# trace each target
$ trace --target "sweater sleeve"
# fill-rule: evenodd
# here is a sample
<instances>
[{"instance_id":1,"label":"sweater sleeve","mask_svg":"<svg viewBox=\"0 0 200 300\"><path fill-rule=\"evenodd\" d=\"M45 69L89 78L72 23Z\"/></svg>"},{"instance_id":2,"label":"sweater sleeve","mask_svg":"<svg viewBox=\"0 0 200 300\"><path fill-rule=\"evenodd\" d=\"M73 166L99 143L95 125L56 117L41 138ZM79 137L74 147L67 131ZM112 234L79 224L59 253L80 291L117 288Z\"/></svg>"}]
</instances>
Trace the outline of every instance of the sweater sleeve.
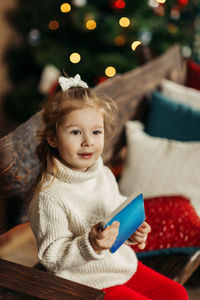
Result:
<instances>
[{"instance_id":1,"label":"sweater sleeve","mask_svg":"<svg viewBox=\"0 0 200 300\"><path fill-rule=\"evenodd\" d=\"M94 251L89 241L89 232L87 232L81 236L75 237L69 229L67 217L58 200L51 197L41 192L39 198L30 205L29 214L32 229L37 241L38 247L38 254L40 262L48 269L52 271L69 268L73 268L82 264L85 264L92 260L102 259L105 254L105 250L98 254Z\"/></svg>"}]
</instances>

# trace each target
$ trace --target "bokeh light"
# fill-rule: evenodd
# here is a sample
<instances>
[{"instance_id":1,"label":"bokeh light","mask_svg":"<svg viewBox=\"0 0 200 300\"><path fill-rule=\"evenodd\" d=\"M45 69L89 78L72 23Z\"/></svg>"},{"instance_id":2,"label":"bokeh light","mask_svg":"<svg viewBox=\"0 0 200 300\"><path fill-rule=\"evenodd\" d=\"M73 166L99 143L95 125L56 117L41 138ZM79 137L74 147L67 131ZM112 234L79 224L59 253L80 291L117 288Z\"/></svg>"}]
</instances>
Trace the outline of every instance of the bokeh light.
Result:
<instances>
[{"instance_id":1,"label":"bokeh light","mask_svg":"<svg viewBox=\"0 0 200 300\"><path fill-rule=\"evenodd\" d=\"M81 59L81 57L79 53L75 52L71 54L69 58L72 63L79 63Z\"/></svg>"},{"instance_id":2,"label":"bokeh light","mask_svg":"<svg viewBox=\"0 0 200 300\"><path fill-rule=\"evenodd\" d=\"M68 3L64 3L62 4L61 4L60 8L61 12L66 13L70 12L71 10L71 5Z\"/></svg>"},{"instance_id":3,"label":"bokeh light","mask_svg":"<svg viewBox=\"0 0 200 300\"><path fill-rule=\"evenodd\" d=\"M120 18L119 22L120 26L124 27L128 27L130 24L130 19L126 17L121 17L123 18Z\"/></svg>"},{"instance_id":4,"label":"bokeh light","mask_svg":"<svg viewBox=\"0 0 200 300\"><path fill-rule=\"evenodd\" d=\"M112 66L110 66L106 68L105 71L106 76L110 77L114 77L116 73L116 69Z\"/></svg>"},{"instance_id":5,"label":"bokeh light","mask_svg":"<svg viewBox=\"0 0 200 300\"><path fill-rule=\"evenodd\" d=\"M50 30L55 30L59 28L59 22L57 20L53 20L49 22L48 26Z\"/></svg>"},{"instance_id":6,"label":"bokeh light","mask_svg":"<svg viewBox=\"0 0 200 300\"><path fill-rule=\"evenodd\" d=\"M88 20L86 23L86 28L89 30L94 30L95 29L97 25L96 26L96 21L92 19L93 20Z\"/></svg>"},{"instance_id":7,"label":"bokeh light","mask_svg":"<svg viewBox=\"0 0 200 300\"><path fill-rule=\"evenodd\" d=\"M131 45L132 50L135 51L138 46L142 44L141 41L134 41Z\"/></svg>"},{"instance_id":8,"label":"bokeh light","mask_svg":"<svg viewBox=\"0 0 200 300\"><path fill-rule=\"evenodd\" d=\"M115 44L118 46L123 46L124 45L126 41L124 37L122 36L116 36L114 40Z\"/></svg>"}]
</instances>

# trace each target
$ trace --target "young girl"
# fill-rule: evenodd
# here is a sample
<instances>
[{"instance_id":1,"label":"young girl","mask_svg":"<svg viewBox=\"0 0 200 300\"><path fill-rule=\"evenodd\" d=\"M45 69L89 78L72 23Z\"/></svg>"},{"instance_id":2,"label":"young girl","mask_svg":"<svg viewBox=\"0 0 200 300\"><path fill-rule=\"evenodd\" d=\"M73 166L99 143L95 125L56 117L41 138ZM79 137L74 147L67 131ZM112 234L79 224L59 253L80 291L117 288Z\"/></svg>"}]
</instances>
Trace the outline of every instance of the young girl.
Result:
<instances>
[{"instance_id":1,"label":"young girl","mask_svg":"<svg viewBox=\"0 0 200 300\"><path fill-rule=\"evenodd\" d=\"M130 246L125 243L113 254L109 251L118 234L119 223L115 222L104 230L100 230L99 223L125 199L119 192L117 183L111 171L103 165L101 156L104 144L111 136L116 126L117 109L112 100L98 97L88 88L86 83L81 80L78 74L74 78L68 78L60 77L59 80L62 90L46 102L43 109L43 118L45 126L37 152L42 164L41 176L33 199L30 205L30 218L32 229L37 241L39 260L47 270L59 276L85 285L104 290L106 294L104 299L132 299L183 300L188 299L186 292L182 286L148 268L137 261L136 255ZM144 248L147 236L150 231L150 227L145 221L126 243L137 243L139 248Z\"/></svg>"}]
</instances>

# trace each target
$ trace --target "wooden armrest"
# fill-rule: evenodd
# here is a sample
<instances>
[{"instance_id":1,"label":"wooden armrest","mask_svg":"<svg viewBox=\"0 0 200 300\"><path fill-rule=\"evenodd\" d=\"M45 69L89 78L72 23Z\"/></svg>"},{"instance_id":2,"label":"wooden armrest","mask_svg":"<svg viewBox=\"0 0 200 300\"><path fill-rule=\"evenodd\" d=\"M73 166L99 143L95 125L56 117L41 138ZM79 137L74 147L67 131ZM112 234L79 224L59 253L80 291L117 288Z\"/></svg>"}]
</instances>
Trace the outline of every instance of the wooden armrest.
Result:
<instances>
[{"instance_id":1,"label":"wooden armrest","mask_svg":"<svg viewBox=\"0 0 200 300\"><path fill-rule=\"evenodd\" d=\"M200 250L196 252L190 257L190 258L184 267L183 270L180 271L174 279L176 281L182 284L184 284L191 276L197 269L200 265Z\"/></svg>"},{"instance_id":2,"label":"wooden armrest","mask_svg":"<svg viewBox=\"0 0 200 300\"><path fill-rule=\"evenodd\" d=\"M82 299L80 300L97 299L103 299L104 292L103 291L92 288L64 279L43 271L28 267L24 266L4 260L0 259L0 288L15 292L20 293L23 295L21 299L33 299L35 297L39 299L44 299L59 300L64 299L73 300ZM7 299L20 299L16 296L13 298L4 298Z\"/></svg>"}]
</instances>

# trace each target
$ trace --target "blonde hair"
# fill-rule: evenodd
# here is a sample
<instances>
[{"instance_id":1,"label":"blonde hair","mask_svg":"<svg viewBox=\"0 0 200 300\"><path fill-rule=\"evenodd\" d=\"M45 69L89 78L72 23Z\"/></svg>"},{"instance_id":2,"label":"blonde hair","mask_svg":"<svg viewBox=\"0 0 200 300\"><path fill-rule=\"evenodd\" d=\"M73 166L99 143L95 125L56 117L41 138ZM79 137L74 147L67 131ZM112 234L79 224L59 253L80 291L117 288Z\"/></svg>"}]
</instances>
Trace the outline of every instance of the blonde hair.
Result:
<instances>
[{"instance_id":1,"label":"blonde hair","mask_svg":"<svg viewBox=\"0 0 200 300\"><path fill-rule=\"evenodd\" d=\"M109 139L115 134L118 116L117 106L111 98L97 95L88 88L76 87L72 87L65 91L60 91L53 96L47 99L47 100L43 106L43 111L42 116L44 123L44 130L37 133L40 140L36 151L39 158L41 162L41 171L37 183L43 183L47 167L47 161L50 160L53 166L54 170L54 177L56 173L55 167L53 161L53 157L58 156L57 149L50 146L47 139L56 136L56 131L57 127L61 124L63 118L72 111L82 109L86 107L91 107L100 110L103 116L104 120L105 142Z\"/></svg>"}]
</instances>

